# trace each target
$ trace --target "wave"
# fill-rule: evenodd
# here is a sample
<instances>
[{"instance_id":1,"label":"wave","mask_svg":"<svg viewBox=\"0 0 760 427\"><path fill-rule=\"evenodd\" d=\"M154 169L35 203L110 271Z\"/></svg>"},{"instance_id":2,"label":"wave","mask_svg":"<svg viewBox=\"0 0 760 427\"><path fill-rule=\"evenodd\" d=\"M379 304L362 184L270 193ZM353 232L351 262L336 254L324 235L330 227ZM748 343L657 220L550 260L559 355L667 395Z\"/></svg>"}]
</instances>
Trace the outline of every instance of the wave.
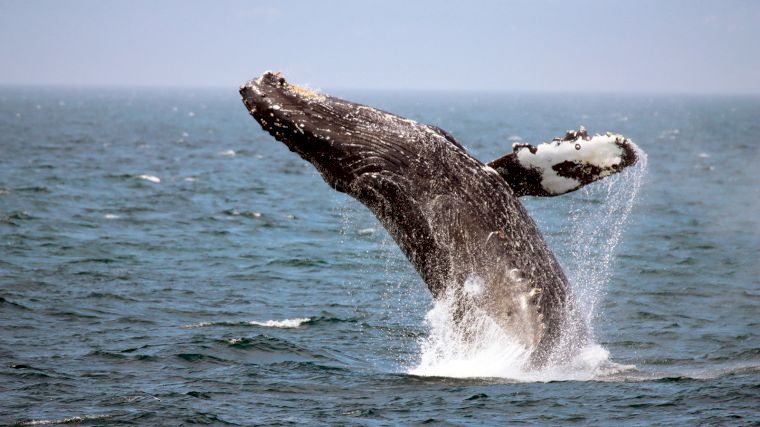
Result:
<instances>
[{"instance_id":1,"label":"wave","mask_svg":"<svg viewBox=\"0 0 760 427\"><path fill-rule=\"evenodd\" d=\"M153 175L142 174L140 175L135 176L135 178L148 181L154 183L160 183L161 181L162 180L158 177Z\"/></svg>"},{"instance_id":2,"label":"wave","mask_svg":"<svg viewBox=\"0 0 760 427\"><path fill-rule=\"evenodd\" d=\"M219 343L223 343L237 349L248 350L254 350L268 352L283 353L291 355L309 355L314 356L309 351L301 347L290 341L280 338L264 334L260 334L252 337L229 338L216 341Z\"/></svg>"},{"instance_id":3,"label":"wave","mask_svg":"<svg viewBox=\"0 0 760 427\"><path fill-rule=\"evenodd\" d=\"M692 360L686 360L683 365L675 366L670 366L668 371L644 371L636 369L614 373L595 379L606 381L616 381L639 382L647 381L664 382L701 381L738 375L746 375L754 377L760 372L760 364L756 362L721 364L702 367L695 367L686 365Z\"/></svg>"},{"instance_id":4,"label":"wave","mask_svg":"<svg viewBox=\"0 0 760 427\"><path fill-rule=\"evenodd\" d=\"M9 300L3 297L0 297L0 307L17 309L31 311L31 309L23 305Z\"/></svg>"},{"instance_id":5,"label":"wave","mask_svg":"<svg viewBox=\"0 0 760 427\"><path fill-rule=\"evenodd\" d=\"M296 328L308 322L312 319L309 318L293 318L295 319L273 320L268 320L263 322L253 321L248 322L249 324L259 326L265 327L280 328Z\"/></svg>"},{"instance_id":6,"label":"wave","mask_svg":"<svg viewBox=\"0 0 760 427\"><path fill-rule=\"evenodd\" d=\"M294 318L292 319L257 321L219 321L201 322L183 326L183 328L198 328L216 326L253 326L275 328L297 328L312 321L312 318Z\"/></svg>"},{"instance_id":7,"label":"wave","mask_svg":"<svg viewBox=\"0 0 760 427\"><path fill-rule=\"evenodd\" d=\"M179 353L174 356L185 361L193 363L198 362L226 363L230 361L228 360L214 356L206 354L200 353Z\"/></svg>"},{"instance_id":8,"label":"wave","mask_svg":"<svg viewBox=\"0 0 760 427\"><path fill-rule=\"evenodd\" d=\"M29 420L17 422L15 426L32 426L47 425L70 424L77 424L110 418L112 415L85 415L83 416L76 416L58 419L51 419Z\"/></svg>"},{"instance_id":9,"label":"wave","mask_svg":"<svg viewBox=\"0 0 760 427\"><path fill-rule=\"evenodd\" d=\"M262 214L260 212L250 211L240 211L236 209L228 209L223 211L224 215L235 216L241 216L253 218L261 218Z\"/></svg>"},{"instance_id":10,"label":"wave","mask_svg":"<svg viewBox=\"0 0 760 427\"><path fill-rule=\"evenodd\" d=\"M214 340L215 345L214 356L210 356L197 353L185 355L193 362L199 361L204 363L226 361L233 363L252 363L258 365L269 365L291 361L318 361L325 362L334 361L333 357L311 349L289 340L266 334L260 334L248 337L230 337Z\"/></svg>"}]
</instances>

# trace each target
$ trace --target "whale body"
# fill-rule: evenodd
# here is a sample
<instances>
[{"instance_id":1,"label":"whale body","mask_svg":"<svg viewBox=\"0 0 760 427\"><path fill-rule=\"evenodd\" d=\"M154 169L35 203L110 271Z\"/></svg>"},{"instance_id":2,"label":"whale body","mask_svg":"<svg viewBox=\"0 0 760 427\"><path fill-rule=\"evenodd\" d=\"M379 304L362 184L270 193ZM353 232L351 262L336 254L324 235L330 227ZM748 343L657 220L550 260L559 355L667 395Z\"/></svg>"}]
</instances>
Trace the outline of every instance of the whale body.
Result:
<instances>
[{"instance_id":1,"label":"whale body","mask_svg":"<svg viewBox=\"0 0 760 427\"><path fill-rule=\"evenodd\" d=\"M569 192L635 163L636 157L632 143L621 136L613 134L590 136L582 128L542 145L515 144L510 153L488 164L475 159L451 135L437 127L420 123L374 108L333 97L288 83L280 73L268 72L240 87L240 93L247 109L262 128L313 165L330 186L357 199L374 213L418 272L435 298L454 293L460 314L474 309L482 310L531 352L530 363L536 367L545 364L557 342L570 312L568 279L534 222L518 198L525 195L553 196Z\"/></svg>"}]
</instances>

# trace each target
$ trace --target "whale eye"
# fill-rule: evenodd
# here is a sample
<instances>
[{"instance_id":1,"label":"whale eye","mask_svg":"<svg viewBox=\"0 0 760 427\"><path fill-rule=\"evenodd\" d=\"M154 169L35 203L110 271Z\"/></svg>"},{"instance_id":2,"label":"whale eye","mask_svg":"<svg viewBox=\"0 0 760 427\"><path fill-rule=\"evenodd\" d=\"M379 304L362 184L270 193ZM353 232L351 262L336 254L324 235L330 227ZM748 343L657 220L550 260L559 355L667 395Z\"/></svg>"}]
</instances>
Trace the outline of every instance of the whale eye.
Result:
<instances>
[{"instance_id":1,"label":"whale eye","mask_svg":"<svg viewBox=\"0 0 760 427\"><path fill-rule=\"evenodd\" d=\"M581 149L581 145L579 144L575 144L575 148L576 150L580 150Z\"/></svg>"}]
</instances>

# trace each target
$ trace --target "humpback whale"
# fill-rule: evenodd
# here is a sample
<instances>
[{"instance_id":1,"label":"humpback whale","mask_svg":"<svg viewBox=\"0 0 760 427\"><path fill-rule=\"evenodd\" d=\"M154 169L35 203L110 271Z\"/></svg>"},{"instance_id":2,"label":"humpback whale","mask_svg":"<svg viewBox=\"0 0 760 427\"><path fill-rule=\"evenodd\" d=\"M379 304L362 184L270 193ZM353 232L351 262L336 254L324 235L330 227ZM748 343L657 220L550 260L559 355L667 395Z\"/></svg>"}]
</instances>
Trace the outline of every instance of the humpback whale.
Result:
<instances>
[{"instance_id":1,"label":"humpback whale","mask_svg":"<svg viewBox=\"0 0 760 427\"><path fill-rule=\"evenodd\" d=\"M555 196L569 192L630 166L637 161L635 145L620 134L591 135L583 128L541 145L515 144L507 155L485 164L476 159L446 131L377 109L334 97L289 83L280 73L267 72L241 86L240 93L248 111L264 130L313 165L331 187L358 200L373 212L413 265L435 298L453 293L457 300L457 313L481 309L530 352L530 365L537 367L545 365L550 358L572 309L567 278L536 225L518 198L522 196Z\"/></svg>"}]
</instances>

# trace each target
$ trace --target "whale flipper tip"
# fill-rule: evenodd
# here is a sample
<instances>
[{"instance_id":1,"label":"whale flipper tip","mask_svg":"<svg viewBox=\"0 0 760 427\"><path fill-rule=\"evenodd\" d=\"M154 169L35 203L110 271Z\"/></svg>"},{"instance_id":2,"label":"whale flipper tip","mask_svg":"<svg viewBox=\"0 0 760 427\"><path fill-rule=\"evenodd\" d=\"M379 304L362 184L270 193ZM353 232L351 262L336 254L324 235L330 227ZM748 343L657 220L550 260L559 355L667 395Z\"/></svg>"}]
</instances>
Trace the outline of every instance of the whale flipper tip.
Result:
<instances>
[{"instance_id":1,"label":"whale flipper tip","mask_svg":"<svg viewBox=\"0 0 760 427\"><path fill-rule=\"evenodd\" d=\"M629 139L622 135L609 132L603 135L597 134L590 136L582 125L578 130L570 130L562 137L553 138L552 142L535 145L524 143L513 143L512 152L489 163L510 185L517 196L555 196L574 191L588 184L618 172L638 161L637 146Z\"/></svg>"}]
</instances>

